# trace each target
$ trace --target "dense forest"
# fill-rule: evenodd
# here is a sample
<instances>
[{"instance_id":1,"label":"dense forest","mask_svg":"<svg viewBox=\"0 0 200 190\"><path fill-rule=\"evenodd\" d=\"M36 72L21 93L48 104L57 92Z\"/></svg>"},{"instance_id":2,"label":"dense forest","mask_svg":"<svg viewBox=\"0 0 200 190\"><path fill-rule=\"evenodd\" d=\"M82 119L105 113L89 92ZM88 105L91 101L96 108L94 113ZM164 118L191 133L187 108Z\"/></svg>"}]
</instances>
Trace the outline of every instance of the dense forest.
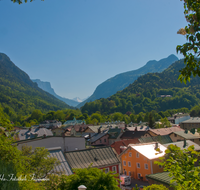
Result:
<instances>
[{"instance_id":1,"label":"dense forest","mask_svg":"<svg viewBox=\"0 0 200 190\"><path fill-rule=\"evenodd\" d=\"M178 80L179 74L179 70L184 67L184 60L179 60L174 63L168 68L161 73L149 73L144 75L140 77L133 83L123 90L118 92L110 97L106 99L103 98L92 102L87 103L80 109L84 113L88 113L89 115L98 111L102 114L110 114L116 112L120 112L124 114L128 112L137 114L141 112L149 112L154 109L156 112L165 111L171 109L178 109L184 107L190 109L194 106L199 104L200 98L200 77L191 78L191 81L186 84L182 83Z\"/></svg>"},{"instance_id":2,"label":"dense forest","mask_svg":"<svg viewBox=\"0 0 200 190\"><path fill-rule=\"evenodd\" d=\"M32 82L27 74L21 70L11 62L9 58L4 54L0 53L0 103L3 108L7 114L12 118L9 119L13 120L19 115L26 115L31 114L33 110L38 109L44 112L48 112L50 109L55 111L61 109L72 108L63 102L57 99L53 96L46 92L40 89L37 84Z\"/></svg>"}]
</instances>

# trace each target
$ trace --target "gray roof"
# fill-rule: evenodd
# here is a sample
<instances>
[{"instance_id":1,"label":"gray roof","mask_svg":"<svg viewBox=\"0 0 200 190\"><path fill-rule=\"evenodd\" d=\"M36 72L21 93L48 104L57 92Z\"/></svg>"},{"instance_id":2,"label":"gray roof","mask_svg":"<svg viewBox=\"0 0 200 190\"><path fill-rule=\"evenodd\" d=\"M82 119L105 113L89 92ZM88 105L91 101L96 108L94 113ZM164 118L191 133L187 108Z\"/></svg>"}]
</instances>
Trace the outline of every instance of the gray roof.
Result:
<instances>
[{"instance_id":1,"label":"gray roof","mask_svg":"<svg viewBox=\"0 0 200 190\"><path fill-rule=\"evenodd\" d=\"M178 135L186 139L199 139L200 137L200 136L196 136L189 133L185 133L185 131L175 131L177 132L173 132L173 133Z\"/></svg>"},{"instance_id":2,"label":"gray roof","mask_svg":"<svg viewBox=\"0 0 200 190\"><path fill-rule=\"evenodd\" d=\"M173 143L162 144L166 147L167 147L172 144L175 145L183 150L184 149L186 149L190 146L194 145L194 150L197 150L195 151L200 150L200 146L192 141L190 140L186 140L186 147L184 147L184 141L172 142Z\"/></svg>"},{"instance_id":3,"label":"gray roof","mask_svg":"<svg viewBox=\"0 0 200 190\"><path fill-rule=\"evenodd\" d=\"M173 142L169 136L170 135L164 135L162 136L158 135L160 136L147 137L143 137L139 139L138 140L142 143L154 142L158 142L162 144L171 143Z\"/></svg>"},{"instance_id":4,"label":"gray roof","mask_svg":"<svg viewBox=\"0 0 200 190\"><path fill-rule=\"evenodd\" d=\"M163 173L150 174L146 176L148 179L152 179L159 182L164 183L162 184L170 185L170 180L172 180L172 177L169 177L169 173L171 172L161 172ZM175 181L173 184L174 185L176 185Z\"/></svg>"},{"instance_id":5,"label":"gray roof","mask_svg":"<svg viewBox=\"0 0 200 190\"><path fill-rule=\"evenodd\" d=\"M102 148L97 148L80 150L67 152L65 154L66 159L69 164L71 168L86 168L92 164L92 167L98 167L96 168L103 167L109 165L119 164L120 162L119 158L116 155L111 147L100 147Z\"/></svg>"},{"instance_id":6,"label":"gray roof","mask_svg":"<svg viewBox=\"0 0 200 190\"><path fill-rule=\"evenodd\" d=\"M73 173L63 154L61 150L61 147L57 147L53 148L48 148L48 149L50 153L50 157L52 157L57 158L57 159L60 163L59 165L54 167L53 172L53 173L60 174L70 175L73 174Z\"/></svg>"},{"instance_id":7,"label":"gray roof","mask_svg":"<svg viewBox=\"0 0 200 190\"><path fill-rule=\"evenodd\" d=\"M97 133L88 140L92 143L96 141L101 138L107 134L109 133Z\"/></svg>"},{"instance_id":8,"label":"gray roof","mask_svg":"<svg viewBox=\"0 0 200 190\"><path fill-rule=\"evenodd\" d=\"M191 117L191 118L180 123L200 123L200 118L198 117Z\"/></svg>"},{"instance_id":9,"label":"gray roof","mask_svg":"<svg viewBox=\"0 0 200 190\"><path fill-rule=\"evenodd\" d=\"M34 138L35 138L37 133L37 137L40 137L44 135L49 136L53 136L53 134L51 130L44 128L31 128L31 130L27 129L24 129L20 130L18 136L20 141L21 140L22 140Z\"/></svg>"}]
</instances>

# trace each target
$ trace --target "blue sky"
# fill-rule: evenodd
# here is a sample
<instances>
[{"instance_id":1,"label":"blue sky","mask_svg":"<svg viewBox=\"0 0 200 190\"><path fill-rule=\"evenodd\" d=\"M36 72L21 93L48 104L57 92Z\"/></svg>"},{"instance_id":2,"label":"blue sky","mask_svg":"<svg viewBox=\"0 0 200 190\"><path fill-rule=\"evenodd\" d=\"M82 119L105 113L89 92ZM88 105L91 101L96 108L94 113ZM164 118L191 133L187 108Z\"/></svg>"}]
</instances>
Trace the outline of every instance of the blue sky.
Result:
<instances>
[{"instance_id":1,"label":"blue sky","mask_svg":"<svg viewBox=\"0 0 200 190\"><path fill-rule=\"evenodd\" d=\"M45 1L36 0L31 3L15 4L8 0L0 0L0 52L8 55L15 64L29 75L31 79L37 79L50 82L56 93L62 97L71 98L77 97L84 98L91 95L99 84L117 74L139 68L144 65L150 60L159 60L173 54L182 59L182 55L176 55L176 46L186 42L185 37L177 34L178 29L187 25L183 13L183 2L179 0L92 0L43 0Z\"/></svg>"}]
</instances>

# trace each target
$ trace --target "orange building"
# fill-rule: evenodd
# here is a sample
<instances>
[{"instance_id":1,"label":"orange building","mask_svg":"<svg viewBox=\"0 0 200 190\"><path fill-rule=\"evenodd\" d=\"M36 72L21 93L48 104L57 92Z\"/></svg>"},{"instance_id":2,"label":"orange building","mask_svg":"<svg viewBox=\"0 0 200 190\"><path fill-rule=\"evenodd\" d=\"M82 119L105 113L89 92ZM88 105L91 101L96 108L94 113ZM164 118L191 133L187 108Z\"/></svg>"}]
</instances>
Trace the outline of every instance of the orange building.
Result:
<instances>
[{"instance_id":1,"label":"orange building","mask_svg":"<svg viewBox=\"0 0 200 190\"><path fill-rule=\"evenodd\" d=\"M154 161L159 160L159 157L161 157L165 155L165 151L167 148L159 143L155 143L150 142L152 143L133 144L129 144L128 148L125 150L119 155L121 159L121 163L122 173L126 175L128 175L135 179L139 179L144 181L148 181L147 180L145 176L149 174L155 174L153 173L163 172L163 168L162 167L155 164L154 165Z\"/></svg>"}]
</instances>

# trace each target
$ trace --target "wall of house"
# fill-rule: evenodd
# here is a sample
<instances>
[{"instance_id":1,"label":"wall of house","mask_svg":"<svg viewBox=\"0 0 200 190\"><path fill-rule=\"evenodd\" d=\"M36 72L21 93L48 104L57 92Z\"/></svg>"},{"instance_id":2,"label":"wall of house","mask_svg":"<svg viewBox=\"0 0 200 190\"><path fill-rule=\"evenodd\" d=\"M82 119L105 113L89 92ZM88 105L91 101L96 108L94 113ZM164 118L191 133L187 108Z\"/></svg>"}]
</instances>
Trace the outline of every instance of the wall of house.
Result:
<instances>
[{"instance_id":1,"label":"wall of house","mask_svg":"<svg viewBox=\"0 0 200 190\"><path fill-rule=\"evenodd\" d=\"M108 140L109 135L108 134L104 135L104 136L93 143L90 145L109 145L109 138Z\"/></svg>"},{"instance_id":2,"label":"wall of house","mask_svg":"<svg viewBox=\"0 0 200 190\"><path fill-rule=\"evenodd\" d=\"M183 129L191 130L191 129L195 128L196 129L200 128L200 123L180 123L180 127Z\"/></svg>"},{"instance_id":3,"label":"wall of house","mask_svg":"<svg viewBox=\"0 0 200 190\"><path fill-rule=\"evenodd\" d=\"M109 171L115 171L113 170L115 166L116 170L116 174L119 174L120 173L119 169L119 165L117 163L116 165L112 165L104 167L102 167L98 168L102 170L107 168Z\"/></svg>"},{"instance_id":4,"label":"wall of house","mask_svg":"<svg viewBox=\"0 0 200 190\"><path fill-rule=\"evenodd\" d=\"M54 132L56 136L61 136L64 131L63 129L58 128L53 130L52 131L54 135Z\"/></svg>"},{"instance_id":5,"label":"wall of house","mask_svg":"<svg viewBox=\"0 0 200 190\"><path fill-rule=\"evenodd\" d=\"M54 147L61 147L62 151L64 152L69 151L73 151L77 149L81 150L84 149L85 149L85 139L82 137L48 137L44 138L37 138L32 140L22 141L17 142L18 149L22 150L22 146L28 145L26 146L32 146L33 149L37 147L53 148Z\"/></svg>"},{"instance_id":6,"label":"wall of house","mask_svg":"<svg viewBox=\"0 0 200 190\"><path fill-rule=\"evenodd\" d=\"M173 133L172 133L169 135L171 139L173 142L182 141L184 140L184 138L180 136Z\"/></svg>"}]
</instances>

